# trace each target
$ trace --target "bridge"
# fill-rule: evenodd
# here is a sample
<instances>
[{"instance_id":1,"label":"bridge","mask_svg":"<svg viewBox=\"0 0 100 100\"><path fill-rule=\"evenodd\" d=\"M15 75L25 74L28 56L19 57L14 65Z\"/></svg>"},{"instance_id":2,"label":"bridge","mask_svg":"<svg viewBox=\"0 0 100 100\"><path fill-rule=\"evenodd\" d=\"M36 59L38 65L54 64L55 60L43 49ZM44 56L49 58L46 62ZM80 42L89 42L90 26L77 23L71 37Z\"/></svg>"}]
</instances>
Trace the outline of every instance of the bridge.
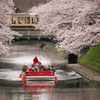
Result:
<instances>
[{"instance_id":1,"label":"bridge","mask_svg":"<svg viewBox=\"0 0 100 100\"><path fill-rule=\"evenodd\" d=\"M16 36L15 38L17 39L21 38L25 38L30 39L30 38L43 39L50 39L50 40L54 38L55 36L55 34L44 36L45 35L40 35L42 31L38 29L32 28L22 28L18 27L20 28L11 28L12 30L17 32L23 35L20 37Z\"/></svg>"}]
</instances>

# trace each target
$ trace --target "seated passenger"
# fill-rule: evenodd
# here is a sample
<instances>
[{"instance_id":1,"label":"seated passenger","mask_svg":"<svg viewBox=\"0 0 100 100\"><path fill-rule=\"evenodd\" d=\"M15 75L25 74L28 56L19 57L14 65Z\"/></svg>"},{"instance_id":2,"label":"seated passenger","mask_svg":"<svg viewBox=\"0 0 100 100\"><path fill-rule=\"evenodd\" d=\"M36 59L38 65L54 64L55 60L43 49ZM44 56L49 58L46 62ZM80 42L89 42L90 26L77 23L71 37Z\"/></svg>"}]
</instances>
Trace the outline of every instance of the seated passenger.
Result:
<instances>
[{"instance_id":1,"label":"seated passenger","mask_svg":"<svg viewBox=\"0 0 100 100\"><path fill-rule=\"evenodd\" d=\"M36 64L35 71L38 72L39 70L39 68Z\"/></svg>"},{"instance_id":2,"label":"seated passenger","mask_svg":"<svg viewBox=\"0 0 100 100\"><path fill-rule=\"evenodd\" d=\"M52 66L51 68L50 66L50 71L53 72Z\"/></svg>"},{"instance_id":3,"label":"seated passenger","mask_svg":"<svg viewBox=\"0 0 100 100\"><path fill-rule=\"evenodd\" d=\"M51 66L52 65L48 65L48 67L47 71L49 71Z\"/></svg>"},{"instance_id":4,"label":"seated passenger","mask_svg":"<svg viewBox=\"0 0 100 100\"><path fill-rule=\"evenodd\" d=\"M25 72L26 71L25 66L25 64L22 69L22 72Z\"/></svg>"},{"instance_id":5,"label":"seated passenger","mask_svg":"<svg viewBox=\"0 0 100 100\"><path fill-rule=\"evenodd\" d=\"M31 66L31 71L35 71L34 65Z\"/></svg>"},{"instance_id":6,"label":"seated passenger","mask_svg":"<svg viewBox=\"0 0 100 100\"><path fill-rule=\"evenodd\" d=\"M39 71L41 71L42 67L42 65L39 65Z\"/></svg>"},{"instance_id":7,"label":"seated passenger","mask_svg":"<svg viewBox=\"0 0 100 100\"><path fill-rule=\"evenodd\" d=\"M50 67L46 70L48 71L52 71L55 72L54 66L49 65L48 67Z\"/></svg>"},{"instance_id":8,"label":"seated passenger","mask_svg":"<svg viewBox=\"0 0 100 100\"><path fill-rule=\"evenodd\" d=\"M36 65L34 65L34 71L36 71Z\"/></svg>"},{"instance_id":9,"label":"seated passenger","mask_svg":"<svg viewBox=\"0 0 100 100\"><path fill-rule=\"evenodd\" d=\"M52 67L53 72L55 72L54 65L50 66Z\"/></svg>"},{"instance_id":10,"label":"seated passenger","mask_svg":"<svg viewBox=\"0 0 100 100\"><path fill-rule=\"evenodd\" d=\"M29 72L29 70L28 66L25 66L26 73L27 72Z\"/></svg>"},{"instance_id":11,"label":"seated passenger","mask_svg":"<svg viewBox=\"0 0 100 100\"><path fill-rule=\"evenodd\" d=\"M45 67L43 65L40 71L45 71Z\"/></svg>"}]
</instances>

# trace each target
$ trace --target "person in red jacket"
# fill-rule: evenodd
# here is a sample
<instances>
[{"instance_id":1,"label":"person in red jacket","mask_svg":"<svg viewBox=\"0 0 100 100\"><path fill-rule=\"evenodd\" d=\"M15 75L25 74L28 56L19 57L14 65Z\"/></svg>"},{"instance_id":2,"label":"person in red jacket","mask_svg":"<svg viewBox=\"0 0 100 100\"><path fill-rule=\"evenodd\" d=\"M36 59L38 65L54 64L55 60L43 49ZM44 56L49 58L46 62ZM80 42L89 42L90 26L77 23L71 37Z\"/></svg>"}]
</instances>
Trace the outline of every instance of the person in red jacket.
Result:
<instances>
[{"instance_id":1,"label":"person in red jacket","mask_svg":"<svg viewBox=\"0 0 100 100\"><path fill-rule=\"evenodd\" d=\"M33 60L33 64L34 64L38 63L38 59L36 55L35 58Z\"/></svg>"},{"instance_id":2,"label":"person in red jacket","mask_svg":"<svg viewBox=\"0 0 100 100\"><path fill-rule=\"evenodd\" d=\"M33 64L36 65L36 64L41 65L41 62L39 62L37 56L35 56L35 58L33 60Z\"/></svg>"}]
</instances>

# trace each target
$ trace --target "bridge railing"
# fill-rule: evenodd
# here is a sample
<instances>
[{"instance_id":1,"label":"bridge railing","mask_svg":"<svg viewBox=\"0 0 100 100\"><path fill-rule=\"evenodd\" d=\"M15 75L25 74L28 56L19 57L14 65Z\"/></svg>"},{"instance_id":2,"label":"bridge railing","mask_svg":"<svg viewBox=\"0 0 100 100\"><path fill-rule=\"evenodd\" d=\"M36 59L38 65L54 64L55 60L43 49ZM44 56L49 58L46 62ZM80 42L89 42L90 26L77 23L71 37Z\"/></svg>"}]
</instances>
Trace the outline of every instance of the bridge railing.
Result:
<instances>
[{"instance_id":1,"label":"bridge railing","mask_svg":"<svg viewBox=\"0 0 100 100\"><path fill-rule=\"evenodd\" d=\"M27 39L32 38L39 38L37 39L44 38L48 38L49 39L54 38L56 33L52 33L51 35L46 35L48 36L41 35L42 33L42 31L38 30L31 28L33 29L29 28L22 28L18 29L20 28L16 29L18 28L14 29L16 28L12 29L12 30L16 31L20 34L22 34L22 36L20 37L16 37L17 39L22 38L29 38Z\"/></svg>"}]
</instances>

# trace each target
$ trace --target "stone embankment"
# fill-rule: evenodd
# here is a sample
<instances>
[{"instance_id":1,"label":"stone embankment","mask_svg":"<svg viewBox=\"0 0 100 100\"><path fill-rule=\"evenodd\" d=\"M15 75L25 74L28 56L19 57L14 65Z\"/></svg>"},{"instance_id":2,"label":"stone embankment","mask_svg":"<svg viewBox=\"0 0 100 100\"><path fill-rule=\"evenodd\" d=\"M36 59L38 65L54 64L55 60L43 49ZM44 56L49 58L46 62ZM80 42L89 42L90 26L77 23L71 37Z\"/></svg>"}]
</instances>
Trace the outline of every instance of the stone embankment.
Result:
<instances>
[{"instance_id":1,"label":"stone embankment","mask_svg":"<svg viewBox=\"0 0 100 100\"><path fill-rule=\"evenodd\" d=\"M78 64L66 64L67 67L73 70L79 74L87 79L92 83L97 85L100 86L100 73L97 72L85 66Z\"/></svg>"}]
</instances>

